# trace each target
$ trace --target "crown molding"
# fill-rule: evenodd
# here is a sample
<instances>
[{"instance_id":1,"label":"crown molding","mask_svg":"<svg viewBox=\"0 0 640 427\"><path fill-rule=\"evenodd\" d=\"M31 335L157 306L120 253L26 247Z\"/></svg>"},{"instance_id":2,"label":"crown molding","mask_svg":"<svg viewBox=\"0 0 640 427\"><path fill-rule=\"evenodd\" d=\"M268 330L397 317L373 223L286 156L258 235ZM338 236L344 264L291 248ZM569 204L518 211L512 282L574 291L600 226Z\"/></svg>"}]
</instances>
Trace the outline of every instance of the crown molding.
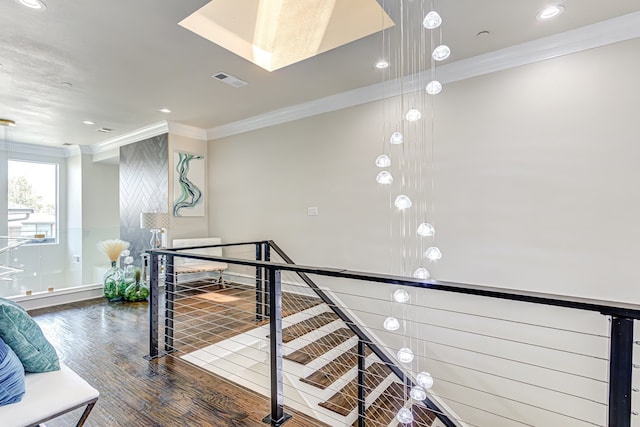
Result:
<instances>
[{"instance_id":1,"label":"crown molding","mask_svg":"<svg viewBox=\"0 0 640 427\"><path fill-rule=\"evenodd\" d=\"M450 83L505 70L541 61L640 37L640 12L632 13L561 33L447 64L437 68L438 79L443 83ZM214 140L254 130L297 120L312 116L400 95L401 91L407 93L423 89L424 83L417 74L402 79L380 83L276 110L256 116L207 129L206 134L208 140Z\"/></svg>"},{"instance_id":2,"label":"crown molding","mask_svg":"<svg viewBox=\"0 0 640 427\"><path fill-rule=\"evenodd\" d=\"M119 146L108 151L105 151L98 153L92 155L92 163L108 163L119 164L119 157L120 155Z\"/></svg>"},{"instance_id":3,"label":"crown molding","mask_svg":"<svg viewBox=\"0 0 640 427\"><path fill-rule=\"evenodd\" d=\"M118 157L119 147L133 143L164 134L169 133L195 139L205 142L207 141L207 131L203 129L175 122L165 121L161 121L135 130L90 146L91 153L95 162L103 161Z\"/></svg>"},{"instance_id":4,"label":"crown molding","mask_svg":"<svg viewBox=\"0 0 640 427\"><path fill-rule=\"evenodd\" d=\"M102 142L92 145L92 153L94 155L111 151L120 147L126 145L167 133L169 128L167 121L161 121L112 138L106 140Z\"/></svg>"},{"instance_id":5,"label":"crown molding","mask_svg":"<svg viewBox=\"0 0 640 427\"><path fill-rule=\"evenodd\" d=\"M168 124L168 133L178 135L194 139L206 142L207 140L207 133L206 129L204 129L180 123L170 121Z\"/></svg>"},{"instance_id":6,"label":"crown molding","mask_svg":"<svg viewBox=\"0 0 640 427\"><path fill-rule=\"evenodd\" d=\"M81 154L93 154L93 149L91 146L87 145L80 145L75 147L79 150Z\"/></svg>"},{"instance_id":7,"label":"crown molding","mask_svg":"<svg viewBox=\"0 0 640 427\"><path fill-rule=\"evenodd\" d=\"M31 144L18 142L0 141L0 151L4 151L10 153L16 153L32 155L36 153L39 156L43 156L59 158L66 158L70 156L65 147L55 147Z\"/></svg>"}]
</instances>

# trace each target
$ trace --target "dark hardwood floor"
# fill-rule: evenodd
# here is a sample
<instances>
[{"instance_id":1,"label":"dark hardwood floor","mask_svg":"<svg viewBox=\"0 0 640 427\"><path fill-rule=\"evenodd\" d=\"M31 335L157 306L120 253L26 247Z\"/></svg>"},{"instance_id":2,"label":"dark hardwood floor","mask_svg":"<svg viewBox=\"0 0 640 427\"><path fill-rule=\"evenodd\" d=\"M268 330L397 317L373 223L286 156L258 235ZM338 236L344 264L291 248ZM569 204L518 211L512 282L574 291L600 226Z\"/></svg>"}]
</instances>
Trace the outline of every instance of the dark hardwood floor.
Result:
<instances>
[{"instance_id":1,"label":"dark hardwood floor","mask_svg":"<svg viewBox=\"0 0 640 427\"><path fill-rule=\"evenodd\" d=\"M100 391L101 395L85 426L90 427L125 426L129 427L180 426L267 426L260 421L269 411L269 401L262 396L198 369L177 358L165 357L152 361L142 359L148 352L148 303L108 303L103 298L84 302L31 311L31 315L36 319L64 362ZM294 416L284 426L297 427L325 426L325 424L287 408ZM79 416L77 411L46 423L48 427L72 427Z\"/></svg>"}]
</instances>

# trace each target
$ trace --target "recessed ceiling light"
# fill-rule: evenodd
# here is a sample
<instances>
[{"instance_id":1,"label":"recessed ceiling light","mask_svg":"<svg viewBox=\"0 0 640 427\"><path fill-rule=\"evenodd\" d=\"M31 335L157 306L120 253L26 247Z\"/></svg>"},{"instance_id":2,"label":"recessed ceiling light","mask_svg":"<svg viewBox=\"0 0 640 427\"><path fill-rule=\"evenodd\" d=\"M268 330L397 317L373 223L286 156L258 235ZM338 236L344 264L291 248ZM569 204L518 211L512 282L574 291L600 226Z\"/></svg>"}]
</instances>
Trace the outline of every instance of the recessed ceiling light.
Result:
<instances>
[{"instance_id":1,"label":"recessed ceiling light","mask_svg":"<svg viewBox=\"0 0 640 427\"><path fill-rule=\"evenodd\" d=\"M389 67L389 63L385 60L379 60L375 65L376 68L380 69L384 69Z\"/></svg>"},{"instance_id":2,"label":"recessed ceiling light","mask_svg":"<svg viewBox=\"0 0 640 427\"><path fill-rule=\"evenodd\" d=\"M73 144L66 142L61 145L65 146L69 146L73 145Z\"/></svg>"},{"instance_id":3,"label":"recessed ceiling light","mask_svg":"<svg viewBox=\"0 0 640 427\"><path fill-rule=\"evenodd\" d=\"M73 86L72 83L64 81L59 83L61 84L59 85L66 87L71 87Z\"/></svg>"},{"instance_id":4,"label":"recessed ceiling light","mask_svg":"<svg viewBox=\"0 0 640 427\"><path fill-rule=\"evenodd\" d=\"M159 111L163 113L171 113L171 110L167 108L161 108Z\"/></svg>"},{"instance_id":5,"label":"recessed ceiling light","mask_svg":"<svg viewBox=\"0 0 640 427\"><path fill-rule=\"evenodd\" d=\"M87 120L82 122L82 123L86 125L92 125L96 124L92 121Z\"/></svg>"},{"instance_id":6,"label":"recessed ceiling light","mask_svg":"<svg viewBox=\"0 0 640 427\"><path fill-rule=\"evenodd\" d=\"M99 131L97 132L108 133L112 131L114 130L112 129L103 127L97 130Z\"/></svg>"},{"instance_id":7,"label":"recessed ceiling light","mask_svg":"<svg viewBox=\"0 0 640 427\"><path fill-rule=\"evenodd\" d=\"M561 5L554 5L546 8L541 11L537 14L537 20L544 21L552 19L558 16L564 12L565 7Z\"/></svg>"},{"instance_id":8,"label":"recessed ceiling light","mask_svg":"<svg viewBox=\"0 0 640 427\"><path fill-rule=\"evenodd\" d=\"M477 33L477 37L480 38L486 37L490 35L490 32L485 30L486 31L481 31Z\"/></svg>"},{"instance_id":9,"label":"recessed ceiling light","mask_svg":"<svg viewBox=\"0 0 640 427\"><path fill-rule=\"evenodd\" d=\"M0 126L4 126L11 127L16 126L15 121L8 119L4 119L0 118Z\"/></svg>"},{"instance_id":10,"label":"recessed ceiling light","mask_svg":"<svg viewBox=\"0 0 640 427\"><path fill-rule=\"evenodd\" d=\"M46 5L40 0L16 0L18 3L24 6L34 10L39 10L41 11L46 9Z\"/></svg>"}]
</instances>

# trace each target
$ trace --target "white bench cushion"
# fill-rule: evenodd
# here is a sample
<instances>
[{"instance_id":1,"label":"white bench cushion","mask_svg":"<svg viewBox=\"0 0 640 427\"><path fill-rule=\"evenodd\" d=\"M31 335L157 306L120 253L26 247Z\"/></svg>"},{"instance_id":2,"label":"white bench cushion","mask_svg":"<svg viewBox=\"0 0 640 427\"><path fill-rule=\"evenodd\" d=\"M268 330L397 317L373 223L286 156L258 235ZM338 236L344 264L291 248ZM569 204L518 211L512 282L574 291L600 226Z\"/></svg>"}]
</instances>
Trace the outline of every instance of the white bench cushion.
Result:
<instances>
[{"instance_id":1,"label":"white bench cushion","mask_svg":"<svg viewBox=\"0 0 640 427\"><path fill-rule=\"evenodd\" d=\"M174 271L177 273L191 273L213 271L221 271L227 269L228 263L213 261L206 261L181 257L176 257L174 263ZM216 237L208 238L186 238L173 240L173 248L200 246L222 244L221 239ZM215 256L222 256L222 248L217 247L213 248L207 248L179 251L180 252L195 254Z\"/></svg>"},{"instance_id":2,"label":"white bench cushion","mask_svg":"<svg viewBox=\"0 0 640 427\"><path fill-rule=\"evenodd\" d=\"M100 393L72 370L60 362L61 367L59 371L40 373L27 373L25 377L26 393L20 402L0 407L0 424L5 427L21 427L33 425L74 409L81 407L98 398Z\"/></svg>"}]
</instances>

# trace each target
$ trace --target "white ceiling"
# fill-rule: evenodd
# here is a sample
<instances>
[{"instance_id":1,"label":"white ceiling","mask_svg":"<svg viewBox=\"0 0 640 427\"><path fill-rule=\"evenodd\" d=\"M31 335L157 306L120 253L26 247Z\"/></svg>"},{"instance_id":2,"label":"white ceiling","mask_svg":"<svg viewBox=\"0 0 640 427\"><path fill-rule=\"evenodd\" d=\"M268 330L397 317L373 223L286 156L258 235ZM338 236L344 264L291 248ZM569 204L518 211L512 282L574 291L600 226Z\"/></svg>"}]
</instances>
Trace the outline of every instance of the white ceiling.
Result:
<instances>
[{"instance_id":1,"label":"white ceiling","mask_svg":"<svg viewBox=\"0 0 640 427\"><path fill-rule=\"evenodd\" d=\"M57 146L63 144L91 145L163 120L209 129L308 101L380 82L383 74L372 66L383 53L383 42L393 45L399 26L270 73L179 26L178 22L205 4L206 0L111 0L107 1L45 0L47 11L34 12L11 0L3 0L0 7L0 117L16 121L17 125L5 136L12 141ZM535 19L536 13L551 2L547 0L437 0L436 5L444 20L443 37L452 49L451 62L587 25L640 10L640 2L636 0L561 0L566 12L553 22L540 22ZM246 87L234 88L209 77L221 70L249 83ZM400 0L379 0L398 25ZM405 25L420 28L422 16L411 16ZM98 133L100 126L115 129L111 134ZM490 30L489 37L477 38L476 33ZM404 0L407 9L421 0ZM173 112L167 115L157 111L164 106ZM94 121L92 126L83 124L84 119ZM424 1L426 10L432 1ZM253 3L260 0L239 0Z\"/></svg>"}]
</instances>

